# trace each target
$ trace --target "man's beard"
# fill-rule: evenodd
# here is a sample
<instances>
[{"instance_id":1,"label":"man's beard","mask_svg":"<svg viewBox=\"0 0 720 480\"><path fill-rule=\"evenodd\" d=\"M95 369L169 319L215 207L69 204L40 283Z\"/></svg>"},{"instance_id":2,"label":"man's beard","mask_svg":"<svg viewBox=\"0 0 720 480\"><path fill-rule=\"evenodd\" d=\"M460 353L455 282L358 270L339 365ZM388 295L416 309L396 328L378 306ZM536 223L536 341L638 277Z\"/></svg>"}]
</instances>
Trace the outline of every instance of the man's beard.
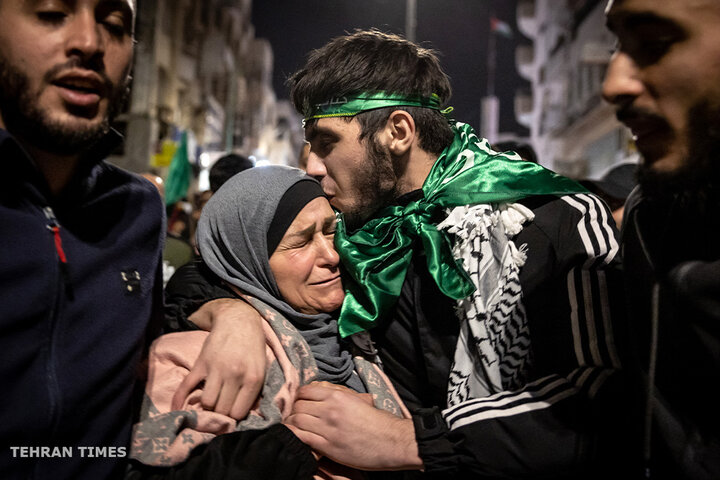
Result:
<instances>
[{"instance_id":1,"label":"man's beard","mask_svg":"<svg viewBox=\"0 0 720 480\"><path fill-rule=\"evenodd\" d=\"M688 115L688 155L683 166L673 172L657 172L642 164L638 171L638 179L645 197L650 201L662 203L671 203L678 200L689 207L702 209L711 208L707 201L717 201L717 196L720 185L720 107L707 101L697 104L690 109Z\"/></svg>"},{"instance_id":2,"label":"man's beard","mask_svg":"<svg viewBox=\"0 0 720 480\"><path fill-rule=\"evenodd\" d=\"M375 212L391 203L397 196L397 176L393 167L392 154L373 137L368 140L366 149L368 161L366 170L356 180L355 196L357 200L350 208L346 208L343 214L346 229L351 232L361 228Z\"/></svg>"},{"instance_id":3,"label":"man's beard","mask_svg":"<svg viewBox=\"0 0 720 480\"><path fill-rule=\"evenodd\" d=\"M96 143L109 131L111 122L122 108L129 95L129 79L118 85L113 85L104 73L95 71L101 75L109 91L108 109L102 121L81 128L65 124L61 121L52 119L48 112L38 105L41 91L31 91L29 87L30 82L27 76L4 58L0 57L0 113L6 129L14 135L24 139L42 150L60 155L76 154L89 148ZM57 66L51 72L55 72L77 66L78 61L71 60L68 64ZM45 79L51 76L49 71Z\"/></svg>"}]
</instances>

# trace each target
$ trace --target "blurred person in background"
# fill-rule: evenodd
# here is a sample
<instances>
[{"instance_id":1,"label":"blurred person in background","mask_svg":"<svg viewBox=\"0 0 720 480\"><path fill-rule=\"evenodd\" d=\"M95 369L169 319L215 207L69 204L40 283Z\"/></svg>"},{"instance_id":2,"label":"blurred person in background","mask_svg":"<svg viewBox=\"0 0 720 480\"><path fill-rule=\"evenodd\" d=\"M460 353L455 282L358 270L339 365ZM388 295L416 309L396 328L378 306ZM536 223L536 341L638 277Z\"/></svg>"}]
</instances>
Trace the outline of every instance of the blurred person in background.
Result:
<instances>
[{"instance_id":1,"label":"blurred person in background","mask_svg":"<svg viewBox=\"0 0 720 480\"><path fill-rule=\"evenodd\" d=\"M201 192L197 192L192 195L192 202L182 199L170 208L168 219L168 232L164 254L164 260L167 265L164 276L166 285L169 280L178 270L192 261L198 255L195 240L195 234L197 226L203 207L212 195L228 180L236 174L253 166L252 161L240 154L230 153L219 158L210 168L209 175L210 189Z\"/></svg>"},{"instance_id":2,"label":"blurred person in background","mask_svg":"<svg viewBox=\"0 0 720 480\"><path fill-rule=\"evenodd\" d=\"M168 240L178 244L171 259L174 259L165 281L166 288L171 278L176 275L173 285L178 286L186 282L192 282L198 267L193 263L197 260L196 228L203 209L205 205L216 191L227 181L238 173L253 167L253 162L246 157L235 153L229 153L217 159L210 169L209 174L210 190L195 193L193 197L193 204L182 202L188 206L187 213L181 212L178 217L183 220L183 236L176 240L171 227L169 227ZM165 258L170 258L168 254L168 251Z\"/></svg>"},{"instance_id":3,"label":"blurred person in background","mask_svg":"<svg viewBox=\"0 0 720 480\"><path fill-rule=\"evenodd\" d=\"M518 154L522 160L534 163L538 163L537 154L531 145L523 142L509 141L499 142L492 146L493 150L500 152L512 151Z\"/></svg>"},{"instance_id":4,"label":"blurred person in background","mask_svg":"<svg viewBox=\"0 0 720 480\"><path fill-rule=\"evenodd\" d=\"M210 169L209 176L210 189L205 191L196 193L194 196L192 218L190 236L190 242L195 248L195 235L196 227L204 206L212 195L228 180L238 173L253 167L254 165L252 161L246 157L235 153L229 153L217 159Z\"/></svg>"},{"instance_id":5,"label":"blurred person in background","mask_svg":"<svg viewBox=\"0 0 720 480\"><path fill-rule=\"evenodd\" d=\"M165 217L160 195L151 182L104 162L121 139L109 126L127 94L133 53L135 5L132 1L81 0L70 2L29 2L21 0L1 0L0 5L0 156L4 165L0 181L0 337L0 374L5 392L0 417L0 473L3 479L97 479L122 478L129 444L135 386L147 330L162 309L161 254Z\"/></svg>"},{"instance_id":6,"label":"blurred person in background","mask_svg":"<svg viewBox=\"0 0 720 480\"><path fill-rule=\"evenodd\" d=\"M194 210L193 205L186 198L182 198L172 205L167 208L168 215L167 228L167 233L163 252L164 272L164 284L177 270L177 269L191 261L194 257L195 253L191 240L191 232L194 228L193 223Z\"/></svg>"},{"instance_id":7,"label":"blurred person in background","mask_svg":"<svg viewBox=\"0 0 720 480\"><path fill-rule=\"evenodd\" d=\"M246 157L235 153L230 153L219 158L212 166L209 171L210 191L214 193L230 178L240 172L253 167L253 162Z\"/></svg>"},{"instance_id":8,"label":"blurred person in background","mask_svg":"<svg viewBox=\"0 0 720 480\"><path fill-rule=\"evenodd\" d=\"M633 163L622 163L612 167L599 179L589 179L581 180L580 183L593 193L604 200L608 205L618 229L622 227L622 221L624 214L624 205L626 200L637 183L637 164Z\"/></svg>"},{"instance_id":9,"label":"blurred person in background","mask_svg":"<svg viewBox=\"0 0 720 480\"><path fill-rule=\"evenodd\" d=\"M680 479L720 479L720 392L715 384L720 375L720 210L720 1L714 0L618 0L609 2L606 9L607 27L617 36L617 48L609 64L603 88L604 98L617 108L617 118L632 130L642 159L638 173L639 187L630 195L625 206L622 252L629 299L633 342L645 394L643 422L644 441L637 451L645 460L645 478Z\"/></svg>"}]
</instances>

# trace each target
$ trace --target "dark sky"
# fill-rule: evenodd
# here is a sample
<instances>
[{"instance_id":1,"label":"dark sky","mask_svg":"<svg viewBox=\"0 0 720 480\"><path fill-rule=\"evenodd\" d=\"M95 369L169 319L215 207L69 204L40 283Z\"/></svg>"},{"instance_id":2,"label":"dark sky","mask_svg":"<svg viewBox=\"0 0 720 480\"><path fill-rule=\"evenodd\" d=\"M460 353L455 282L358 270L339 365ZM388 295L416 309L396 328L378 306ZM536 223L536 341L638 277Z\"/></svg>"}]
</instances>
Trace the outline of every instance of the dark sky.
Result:
<instances>
[{"instance_id":1,"label":"dark sky","mask_svg":"<svg viewBox=\"0 0 720 480\"><path fill-rule=\"evenodd\" d=\"M434 48L440 52L443 67L450 77L454 93L450 103L455 108L453 117L479 129L481 97L485 94L489 16L490 9L494 8L495 16L511 25L515 33L514 39L497 37L497 61L496 92L501 101L500 132L515 132L526 136L527 131L515 122L512 99L517 89L529 89L529 84L517 75L515 67L515 40L525 41L517 31L515 20L516 0L417 0L417 16L416 41L424 46ZM288 98L287 88L284 83L287 77L303 64L305 56L309 50L320 47L331 38L359 28L375 27L383 31L404 34L405 26L405 0L255 0L253 4L253 21L257 37L267 38L272 45L275 58L274 85L278 98Z\"/></svg>"}]
</instances>

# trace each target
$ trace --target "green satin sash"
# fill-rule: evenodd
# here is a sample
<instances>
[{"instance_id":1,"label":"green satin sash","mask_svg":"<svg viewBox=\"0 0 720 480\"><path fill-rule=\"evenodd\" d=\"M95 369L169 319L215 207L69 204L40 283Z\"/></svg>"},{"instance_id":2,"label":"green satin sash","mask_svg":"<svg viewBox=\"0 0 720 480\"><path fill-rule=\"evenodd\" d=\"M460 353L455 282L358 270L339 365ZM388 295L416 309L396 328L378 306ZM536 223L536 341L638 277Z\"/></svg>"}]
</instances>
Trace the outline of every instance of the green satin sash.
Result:
<instances>
[{"instance_id":1,"label":"green satin sash","mask_svg":"<svg viewBox=\"0 0 720 480\"><path fill-rule=\"evenodd\" d=\"M534 195L562 195L587 191L584 187L537 164L520 160L515 156L492 152L486 139L480 140L469 125L456 122L452 127L455 133L454 141L438 158L422 187L423 197L404 206L390 206L383 209L360 229L349 236L340 220L335 238L335 243L348 274L344 279L346 294L338 323L341 335L345 337L372 328L382 316L391 309L400 293L412 255L412 245L420 240L425 252L429 271L443 294L456 300L466 297L474 291L474 286L459 260L453 258L449 236L435 227L445 217L444 209L465 205L504 202L510 202Z\"/></svg>"}]
</instances>

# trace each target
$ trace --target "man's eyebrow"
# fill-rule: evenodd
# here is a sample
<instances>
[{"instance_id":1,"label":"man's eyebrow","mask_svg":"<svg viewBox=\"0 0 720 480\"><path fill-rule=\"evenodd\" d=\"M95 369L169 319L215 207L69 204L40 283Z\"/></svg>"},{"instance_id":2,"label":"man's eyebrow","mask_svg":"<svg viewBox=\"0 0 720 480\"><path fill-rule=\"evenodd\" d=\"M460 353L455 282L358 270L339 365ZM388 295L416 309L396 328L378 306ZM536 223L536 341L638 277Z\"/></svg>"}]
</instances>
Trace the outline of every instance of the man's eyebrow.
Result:
<instances>
[{"instance_id":1,"label":"man's eyebrow","mask_svg":"<svg viewBox=\"0 0 720 480\"><path fill-rule=\"evenodd\" d=\"M306 142L310 143L320 135L325 135L334 136L333 132L325 128L318 127L316 123L306 128L305 139Z\"/></svg>"}]
</instances>

